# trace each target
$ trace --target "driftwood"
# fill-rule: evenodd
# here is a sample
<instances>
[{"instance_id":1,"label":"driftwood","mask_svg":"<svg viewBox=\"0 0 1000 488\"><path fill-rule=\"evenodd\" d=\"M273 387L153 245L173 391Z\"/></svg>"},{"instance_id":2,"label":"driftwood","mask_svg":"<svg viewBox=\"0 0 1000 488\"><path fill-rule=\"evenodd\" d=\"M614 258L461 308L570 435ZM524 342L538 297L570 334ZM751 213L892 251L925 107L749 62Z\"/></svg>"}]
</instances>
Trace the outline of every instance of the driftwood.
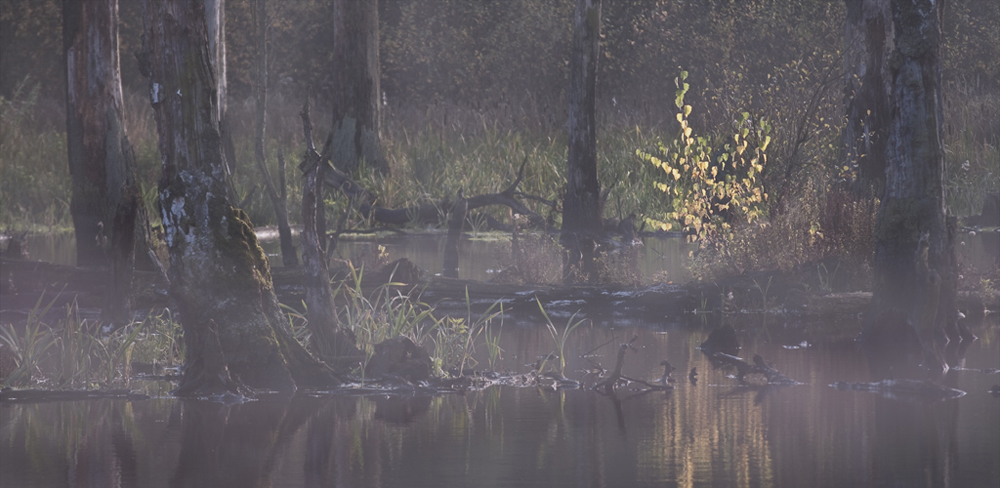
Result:
<instances>
[{"instance_id":1,"label":"driftwood","mask_svg":"<svg viewBox=\"0 0 1000 488\"><path fill-rule=\"evenodd\" d=\"M897 399L909 399L925 401L934 401L958 398L965 395L965 391L960 390L941 385L930 380L892 379L888 379L877 382L837 382L829 385L833 388L843 391L861 391L877 393L888 398Z\"/></svg>"},{"instance_id":2,"label":"driftwood","mask_svg":"<svg viewBox=\"0 0 1000 488\"><path fill-rule=\"evenodd\" d=\"M789 378L779 371L768 365L760 355L754 355L752 365L741 358L728 354L720 352L716 352L709 355L711 359L725 365L735 366L737 370L737 378L741 384L760 386L765 385L794 385L799 383ZM759 381L763 378L763 382Z\"/></svg>"},{"instance_id":3,"label":"driftwood","mask_svg":"<svg viewBox=\"0 0 1000 488\"><path fill-rule=\"evenodd\" d=\"M622 343L619 349L615 367L611 374L604 379L593 386L591 390L599 390L603 388L605 393L609 395L613 395L618 381L622 379L621 373L624 363L625 355L630 345Z\"/></svg>"}]
</instances>

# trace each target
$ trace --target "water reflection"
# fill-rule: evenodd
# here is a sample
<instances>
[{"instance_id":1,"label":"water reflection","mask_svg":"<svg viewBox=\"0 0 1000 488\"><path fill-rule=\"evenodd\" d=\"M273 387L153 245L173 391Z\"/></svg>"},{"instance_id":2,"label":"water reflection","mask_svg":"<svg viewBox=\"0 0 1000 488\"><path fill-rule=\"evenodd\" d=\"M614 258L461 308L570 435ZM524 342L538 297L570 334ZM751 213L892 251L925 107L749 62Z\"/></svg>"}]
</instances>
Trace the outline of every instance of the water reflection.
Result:
<instances>
[{"instance_id":1,"label":"water reflection","mask_svg":"<svg viewBox=\"0 0 1000 488\"><path fill-rule=\"evenodd\" d=\"M991 486L1000 482L1000 407L986 391L1000 376L982 372L952 371L947 385L970 392L962 399L931 403L891 400L871 393L838 391L827 386L834 381L868 381L866 358L848 337L820 341L807 330L786 335L781 329L801 328L796 324L774 324L769 335L737 323L744 358L759 353L803 385L765 389L741 387L694 348L707 338L710 327L579 328L567 345L567 376L583 379L590 363L613 364L618 343L638 333L637 350L628 354L623 374L652 381L662 374L661 360L667 358L683 373L696 366L700 381L693 385L679 377L674 391L641 394L622 388L615 399L591 391L499 387L444 396L354 396L301 392L293 398L268 398L233 406L164 397L136 403L114 400L36 404L0 404L0 486L37 487L80 486L242 486ZM504 368L520 371L553 348L552 339L542 327L509 328L503 332ZM976 331L983 339L969 347L965 361L970 368L996 368L1000 352L1000 330L995 323ZM805 334L813 346L795 349L781 347ZM578 356L612 339L587 360Z\"/></svg>"},{"instance_id":2,"label":"water reflection","mask_svg":"<svg viewBox=\"0 0 1000 488\"><path fill-rule=\"evenodd\" d=\"M429 274L441 273L445 266L447 239L446 234L436 235L406 236L384 236L376 240L359 240L343 238L338 242L336 256L358 262L373 261L380 254L379 247L383 245L391 261L405 256ZM510 236L506 234L479 234L475 236L467 235L461 239L458 247L457 264L450 262L450 268L460 269L460 278L486 281L491 279L504 262L509 264L510 250ZM646 238L644 246L639 248L639 268L643 273L643 279L648 283L655 275L677 282L686 282L691 276L684 267L689 251L695 249L681 238ZM27 244L31 259L70 265L76 265L75 239L72 233L29 235ZM271 266L281 266L280 247L276 233L266 233L261 236L261 244L270 261ZM557 248L545 250L544 259L561 269L562 258Z\"/></svg>"},{"instance_id":3,"label":"water reflection","mask_svg":"<svg viewBox=\"0 0 1000 488\"><path fill-rule=\"evenodd\" d=\"M384 246L391 260L407 257L421 268L433 274L444 268L446 236L442 234L414 236L383 236L376 241L343 239L338 244L339 257L361 260L379 255L378 245ZM642 271L642 281L647 283L656 278L683 284L690 279L690 274L685 268L689 251L696 249L693 245L685 243L683 238L647 238L643 239L644 245L638 248L638 268ZM465 234L459 254L458 265L463 279L489 280L506 257L510 256L510 236L505 234ZM974 235L962 234L958 248L959 259L971 268L992 269L1000 259L999 248L1000 232L981 232ZM62 264L75 265L75 241L72 233L36 234L28 236L28 248L32 259ZM261 234L261 243L273 266L281 266L280 246L275 232ZM547 259L561 266L561 256L554 249Z\"/></svg>"}]
</instances>

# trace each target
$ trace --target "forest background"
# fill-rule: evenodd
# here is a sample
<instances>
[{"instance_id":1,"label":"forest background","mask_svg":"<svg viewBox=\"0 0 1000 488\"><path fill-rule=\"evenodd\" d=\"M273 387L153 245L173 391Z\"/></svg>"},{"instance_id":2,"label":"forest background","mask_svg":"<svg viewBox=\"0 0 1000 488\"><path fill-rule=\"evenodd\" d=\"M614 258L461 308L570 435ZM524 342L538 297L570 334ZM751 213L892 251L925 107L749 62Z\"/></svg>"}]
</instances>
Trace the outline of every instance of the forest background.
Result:
<instances>
[{"instance_id":1,"label":"forest background","mask_svg":"<svg viewBox=\"0 0 1000 488\"><path fill-rule=\"evenodd\" d=\"M679 230L679 204L657 184L670 179L646 157L678 134L678 74L688 72L684 103L694 107L686 120L695 134L711 140L726 140L750 123L765 121L771 142L760 183L770 198L754 237L730 248L721 273L794 265L825 249L863 256L871 254L872 203L846 194L857 176L856 162L845 156L842 134L845 117L845 7L843 2L607 0L602 13L602 55L598 70L598 172L607 196L603 214L611 221L635 212L649 224ZM390 208L452 195L462 188L466 195L499 192L512 181L522 160L528 160L522 192L560 202L566 171L566 100L573 3L527 0L503 2L454 0L383 1L379 5L379 23L383 143L390 176L363 171L359 178ZM60 1L2 0L0 20L0 224L6 231L69 229L70 182L65 143L65 82ZM944 11L943 81L948 205L960 217L978 213L986 196L1000 188L1000 3L990 0L952 0ZM316 0L272 1L268 11L268 164L275 175L279 149L293 161L287 169L290 216L300 216L301 186L294 160L303 147L298 109L311 98L319 133L327 134L332 52L331 2ZM236 150L234 184L255 226L274 224L274 214L253 164L255 23L251 0L226 0L228 107ZM141 1L122 1L119 6L121 66L128 136L135 148L144 198L154 217L159 164L156 133L143 79L132 54L140 49ZM781 256L760 251L779 245Z\"/></svg>"}]
</instances>

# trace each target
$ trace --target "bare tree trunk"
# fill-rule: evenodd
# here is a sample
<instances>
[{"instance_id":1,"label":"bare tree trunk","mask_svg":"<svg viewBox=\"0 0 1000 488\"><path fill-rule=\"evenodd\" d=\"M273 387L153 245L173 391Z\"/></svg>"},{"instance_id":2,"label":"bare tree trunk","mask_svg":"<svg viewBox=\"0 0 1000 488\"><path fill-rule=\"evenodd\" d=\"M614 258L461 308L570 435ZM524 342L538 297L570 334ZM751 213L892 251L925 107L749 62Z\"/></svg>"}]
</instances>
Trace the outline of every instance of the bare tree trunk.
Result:
<instances>
[{"instance_id":1,"label":"bare tree trunk","mask_svg":"<svg viewBox=\"0 0 1000 488\"><path fill-rule=\"evenodd\" d=\"M334 139L332 159L335 167L349 174L354 174L363 159L368 167L385 174L390 170L382 153L380 138L381 117L378 33L378 0L334 0L333 27L334 31L333 62L334 89L333 94L333 121Z\"/></svg>"},{"instance_id":2,"label":"bare tree trunk","mask_svg":"<svg viewBox=\"0 0 1000 488\"><path fill-rule=\"evenodd\" d=\"M564 201L562 234L561 241L569 250L570 258L564 265L567 269L577 262L581 263L586 273L593 259L592 253L594 240L601 231L600 185L597 175L595 104L596 98L596 81L599 52L601 13L601 0L577 0L574 18L575 24L573 48L570 60L569 116L568 127L569 139L567 169L567 183Z\"/></svg>"},{"instance_id":3,"label":"bare tree trunk","mask_svg":"<svg viewBox=\"0 0 1000 488\"><path fill-rule=\"evenodd\" d=\"M227 176L227 189L231 201L238 202L235 188L232 183L232 175L235 168L235 152L227 112L227 80L225 26L225 0L203 0L208 40L208 47L210 62L215 72L217 83L217 104L215 108L219 125L224 157L224 166Z\"/></svg>"},{"instance_id":4,"label":"bare tree trunk","mask_svg":"<svg viewBox=\"0 0 1000 488\"><path fill-rule=\"evenodd\" d=\"M922 362L925 369L947 369L935 341L943 326L956 340L955 325L957 310L955 303L956 273L953 239L954 220L946 217L944 179L944 151L941 128L940 44L941 40L939 5L932 0L902 1L892 0L891 5L895 33L894 46L889 59L892 93L885 190L876 222L875 279L871 318L865 332L875 343L886 342L878 335L893 327L903 331L914 330L922 351L909 351L903 355Z\"/></svg>"},{"instance_id":5,"label":"bare tree trunk","mask_svg":"<svg viewBox=\"0 0 1000 488\"><path fill-rule=\"evenodd\" d=\"M208 332L214 323L222 356L229 372L249 387L282 390L294 389L297 385L317 385L337 383L334 373L314 358L293 338L276 300L267 261L245 213L232 205L227 197L225 168L218 125L216 81L209 54L204 4L182 0L146 0L144 11L144 51L139 66L150 79L150 94L157 126L163 171L159 189L163 225L170 252L170 296L176 307L190 353L214 354L212 344L202 342L216 335ZM180 391L191 391L189 384L210 384L205 377L219 372L204 369L204 365L220 365L219 357L189 357Z\"/></svg>"},{"instance_id":6,"label":"bare tree trunk","mask_svg":"<svg viewBox=\"0 0 1000 488\"><path fill-rule=\"evenodd\" d=\"M287 214L286 194L283 163L280 169L280 191L276 188L266 164L265 138L266 132L267 78L267 32L268 26L266 0L257 0L254 11L257 18L257 69L256 111L257 125L255 139L255 158L258 169L264 182L265 188L274 208L279 232L279 238L282 255L282 261L285 266L294 266L298 264L296 252L293 242Z\"/></svg>"},{"instance_id":7,"label":"bare tree trunk","mask_svg":"<svg viewBox=\"0 0 1000 488\"><path fill-rule=\"evenodd\" d=\"M322 155L316 152L312 139L312 128L309 112L308 102L305 103L301 112L307 149L301 167L304 173L302 208L303 231L300 235L303 249L303 272L306 284L306 300L308 324L312 334L312 348L323 359L335 359L360 355L350 334L340 328L338 316L333 301L329 271L318 224L319 210L323 205L322 198L322 173L327 165L326 158L329 154L329 142Z\"/></svg>"},{"instance_id":8,"label":"bare tree trunk","mask_svg":"<svg viewBox=\"0 0 1000 488\"><path fill-rule=\"evenodd\" d=\"M104 319L121 326L129 320L130 296L135 259L137 234L144 261L150 261L145 252L149 247L147 230L148 226L137 183L135 157L125 131L119 66L117 0L79 1L67 0L63 6L65 56L67 71L67 141L69 165L73 183L71 210L77 242L77 263L81 266L111 266L110 291L105 294Z\"/></svg>"},{"instance_id":9,"label":"bare tree trunk","mask_svg":"<svg viewBox=\"0 0 1000 488\"><path fill-rule=\"evenodd\" d=\"M891 96L889 67L886 62L893 46L893 27L889 3L883 0L846 0L847 18L845 25L846 50L844 59L845 77L845 98L847 121L843 134L845 164L857 166L858 176L855 190L866 195L873 191L880 195L884 184L886 167L886 149L890 124L889 101Z\"/></svg>"}]
</instances>

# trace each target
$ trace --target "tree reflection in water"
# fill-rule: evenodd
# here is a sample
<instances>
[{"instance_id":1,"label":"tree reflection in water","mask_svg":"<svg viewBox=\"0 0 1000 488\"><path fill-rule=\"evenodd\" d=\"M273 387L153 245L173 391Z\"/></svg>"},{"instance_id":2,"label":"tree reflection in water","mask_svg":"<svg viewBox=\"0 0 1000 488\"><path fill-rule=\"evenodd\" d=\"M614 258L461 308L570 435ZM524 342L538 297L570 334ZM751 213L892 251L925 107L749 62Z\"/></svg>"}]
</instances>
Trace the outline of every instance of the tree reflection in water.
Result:
<instances>
[{"instance_id":1,"label":"tree reflection in water","mask_svg":"<svg viewBox=\"0 0 1000 488\"><path fill-rule=\"evenodd\" d=\"M714 325L679 328L580 328L567 344L567 376L580 378L589 364L572 351L587 351L618 337L589 360L610 365L621 338L639 334L622 374L651 381L662 376L665 357L680 371L699 370L697 385L678 380L673 391L641 394L620 387L615 400L586 389L570 390L500 387L443 396L357 395L300 392L293 397L265 396L255 401L233 405L161 397L143 401L109 400L26 404L0 403L0 487L337 486L662 486L666 485L765 486L996 486L1000 480L997 400L987 393L998 377L990 372L1000 354L1000 328L996 324L976 329L982 339L970 346L964 359L972 370L953 370L941 383L970 392L964 398L930 403L888 398L866 391L840 391L828 386L835 381L871 381L867 360L852 338L821 341L800 329L783 338L785 327L773 326L767 340L737 323L744 358L758 353L802 385L774 388L743 388L723 370L716 370L694 346L703 342ZM516 371L553 346L546 330L510 328L503 333L506 367ZM792 349L780 346L804 341L823 345Z\"/></svg>"}]
</instances>

